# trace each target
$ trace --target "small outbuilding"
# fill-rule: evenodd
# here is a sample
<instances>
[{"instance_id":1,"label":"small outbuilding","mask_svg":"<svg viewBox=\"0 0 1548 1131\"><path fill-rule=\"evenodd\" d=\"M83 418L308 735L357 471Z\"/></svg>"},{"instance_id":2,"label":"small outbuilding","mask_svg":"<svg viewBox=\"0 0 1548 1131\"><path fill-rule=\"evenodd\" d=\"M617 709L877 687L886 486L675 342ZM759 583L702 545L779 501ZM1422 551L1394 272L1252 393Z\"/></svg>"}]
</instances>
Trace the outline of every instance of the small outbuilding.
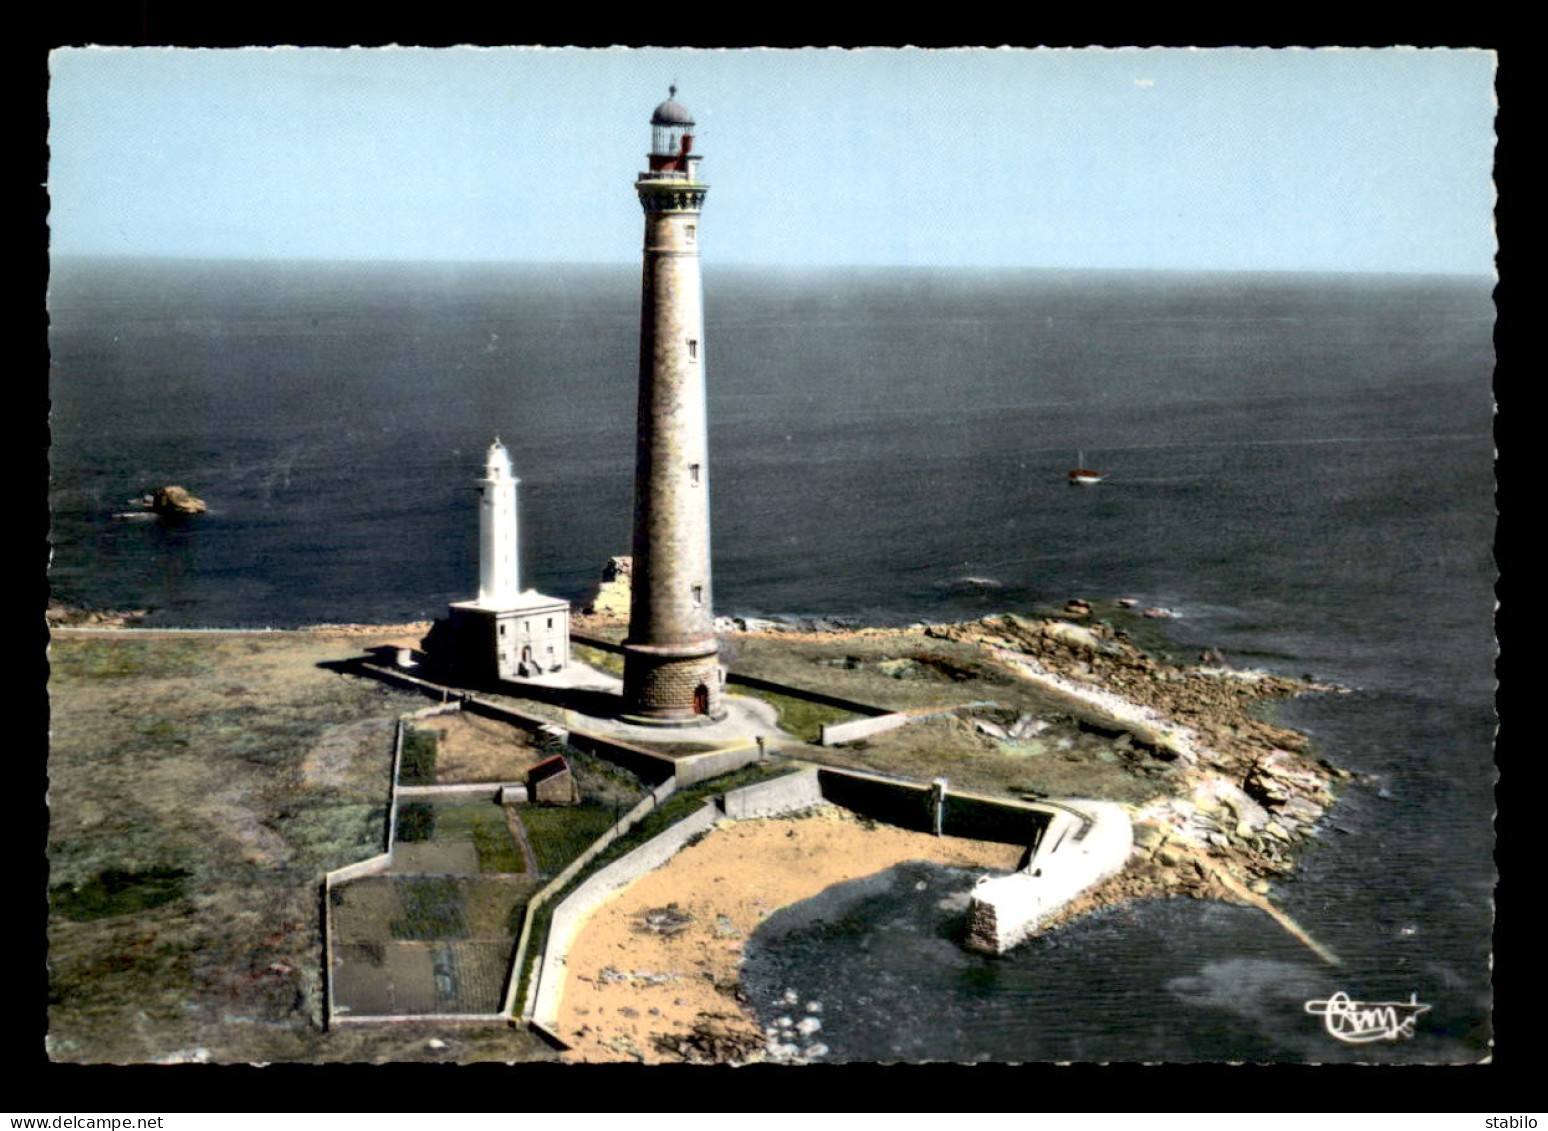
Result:
<instances>
[{"instance_id":1,"label":"small outbuilding","mask_svg":"<svg viewBox=\"0 0 1548 1131\"><path fill-rule=\"evenodd\" d=\"M554 805L570 805L580 802L580 791L566 758L562 755L554 755L532 766L527 775L527 795L531 802Z\"/></svg>"}]
</instances>

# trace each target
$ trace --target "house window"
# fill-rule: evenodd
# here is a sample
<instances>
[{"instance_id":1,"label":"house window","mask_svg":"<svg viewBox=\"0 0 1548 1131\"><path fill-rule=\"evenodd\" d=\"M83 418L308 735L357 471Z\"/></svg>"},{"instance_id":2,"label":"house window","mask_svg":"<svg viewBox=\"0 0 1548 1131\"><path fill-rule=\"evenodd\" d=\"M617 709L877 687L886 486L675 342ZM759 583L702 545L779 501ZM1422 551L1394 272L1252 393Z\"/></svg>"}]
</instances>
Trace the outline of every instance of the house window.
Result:
<instances>
[{"instance_id":1,"label":"house window","mask_svg":"<svg viewBox=\"0 0 1548 1131\"><path fill-rule=\"evenodd\" d=\"M502 623L498 627L499 634L502 636L506 634L506 624Z\"/></svg>"},{"instance_id":2,"label":"house window","mask_svg":"<svg viewBox=\"0 0 1548 1131\"><path fill-rule=\"evenodd\" d=\"M696 486L700 484L701 480L701 465L697 463L689 465L690 480L692 484Z\"/></svg>"},{"instance_id":3,"label":"house window","mask_svg":"<svg viewBox=\"0 0 1548 1131\"><path fill-rule=\"evenodd\" d=\"M553 627L553 620L551 617L547 619L547 628L551 630Z\"/></svg>"},{"instance_id":4,"label":"house window","mask_svg":"<svg viewBox=\"0 0 1548 1131\"><path fill-rule=\"evenodd\" d=\"M698 359L698 341L694 339L689 339L687 343L689 359L695 361Z\"/></svg>"}]
</instances>

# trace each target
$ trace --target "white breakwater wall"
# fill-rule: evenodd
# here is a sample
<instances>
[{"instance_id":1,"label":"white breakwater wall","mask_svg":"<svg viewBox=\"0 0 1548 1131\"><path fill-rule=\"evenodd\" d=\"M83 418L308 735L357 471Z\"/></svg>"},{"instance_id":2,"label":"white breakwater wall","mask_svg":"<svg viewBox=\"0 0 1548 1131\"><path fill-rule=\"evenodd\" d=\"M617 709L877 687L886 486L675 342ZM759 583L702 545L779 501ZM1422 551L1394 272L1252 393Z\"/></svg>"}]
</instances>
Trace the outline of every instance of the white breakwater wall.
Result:
<instances>
[{"instance_id":1,"label":"white breakwater wall","mask_svg":"<svg viewBox=\"0 0 1548 1131\"><path fill-rule=\"evenodd\" d=\"M971 895L967 941L971 948L991 953L1002 953L1035 934L1044 920L1089 888L1124 868L1132 851L1132 826L1126 809L1110 801L1063 801L1060 808L1025 868L1008 876L982 876Z\"/></svg>"}]
</instances>

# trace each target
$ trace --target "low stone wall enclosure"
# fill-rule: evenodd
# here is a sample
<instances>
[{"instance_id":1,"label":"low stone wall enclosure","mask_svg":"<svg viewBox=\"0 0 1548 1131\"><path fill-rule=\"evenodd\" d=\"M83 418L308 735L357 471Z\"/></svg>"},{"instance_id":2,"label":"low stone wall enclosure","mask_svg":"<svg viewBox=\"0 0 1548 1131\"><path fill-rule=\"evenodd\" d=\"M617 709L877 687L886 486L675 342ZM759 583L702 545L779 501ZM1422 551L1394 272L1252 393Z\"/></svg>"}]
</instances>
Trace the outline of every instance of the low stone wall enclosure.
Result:
<instances>
[{"instance_id":1,"label":"low stone wall enclosure","mask_svg":"<svg viewBox=\"0 0 1548 1131\"><path fill-rule=\"evenodd\" d=\"M506 722L535 733L556 728L555 720L525 712L382 665L362 661L357 666L359 671L370 676L447 700L448 709L461 710ZM570 727L563 729L566 743L578 749L597 754L635 774L647 783L654 785L673 778L678 770L674 760L647 749L604 735ZM757 757L754 751L744 758L743 765Z\"/></svg>"},{"instance_id":2,"label":"low stone wall enclosure","mask_svg":"<svg viewBox=\"0 0 1548 1131\"><path fill-rule=\"evenodd\" d=\"M825 805L837 805L869 818L915 831L1026 846L1022 870L1010 875L983 878L974 892L969 913L969 945L999 953L1030 936L1050 913L1125 864L1133 844L1128 814L1119 804L1087 801L1014 801L951 790L944 779L923 783L859 771L814 766L707 798L696 810L583 881L548 911L548 905L591 865L597 856L683 787L714 779L760 759L763 751L747 746L673 758L606 736L575 729L363 659L353 665L356 671L437 697L441 702L401 717L395 732L387 835L381 854L328 873L322 886L326 1024L432 1019L427 1015L401 1016L340 1014L333 996L334 935L331 911L337 885L391 871L400 798L479 793L504 802L524 800L527 792L519 782L492 782L452 786L399 787L405 730L418 718L456 711L470 711L566 742L629 769L653 788L643 799L526 902L520 935L510 956L501 1013L444 1015L435 1019L468 1023L527 1023L558 1047L564 1047L556 1028L567 955L588 917L607 897L670 860L686 844L719 822L785 815ZM855 722L825 729L842 742L917 718L761 680L732 677L732 681L828 703L867 716ZM576 642L616 651L612 643L576 636ZM538 951L523 993L523 975L534 947ZM546 932L537 930L541 912L549 914Z\"/></svg>"},{"instance_id":3,"label":"low stone wall enclosure","mask_svg":"<svg viewBox=\"0 0 1548 1131\"><path fill-rule=\"evenodd\" d=\"M1122 806L1104 802L1017 802L948 791L943 785L925 785L856 772L814 767L707 799L698 810L588 879L557 906L520 1017L558 1047L567 1047L556 1031L566 962L572 944L591 913L614 893L662 865L698 835L712 828L719 820L780 816L831 803L880 821L919 831L1028 846L1028 857L1021 872L982 880L975 892L974 913L990 926L978 932L990 944L979 948L1002 951L1034 933L1038 923L1082 891L1121 868L1132 847L1130 823ZM1016 882L1011 899L990 885Z\"/></svg>"}]
</instances>

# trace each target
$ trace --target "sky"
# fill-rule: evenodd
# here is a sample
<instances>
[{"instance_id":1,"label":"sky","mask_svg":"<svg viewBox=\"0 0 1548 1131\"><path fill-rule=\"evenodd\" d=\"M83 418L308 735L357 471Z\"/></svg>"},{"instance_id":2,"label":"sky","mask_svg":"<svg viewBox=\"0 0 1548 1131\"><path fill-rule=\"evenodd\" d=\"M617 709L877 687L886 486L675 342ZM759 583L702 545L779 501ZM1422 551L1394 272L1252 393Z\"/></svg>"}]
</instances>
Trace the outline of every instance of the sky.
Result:
<instances>
[{"instance_id":1,"label":"sky","mask_svg":"<svg viewBox=\"0 0 1548 1131\"><path fill-rule=\"evenodd\" d=\"M62 48L50 57L50 231L55 254L333 260L451 260L622 263L637 260L642 220L632 184L649 147L649 116L672 82L693 114L708 194L702 229L704 256L728 264L1109 268L1493 274L1494 54L1452 49L702 50Z\"/></svg>"}]
</instances>

